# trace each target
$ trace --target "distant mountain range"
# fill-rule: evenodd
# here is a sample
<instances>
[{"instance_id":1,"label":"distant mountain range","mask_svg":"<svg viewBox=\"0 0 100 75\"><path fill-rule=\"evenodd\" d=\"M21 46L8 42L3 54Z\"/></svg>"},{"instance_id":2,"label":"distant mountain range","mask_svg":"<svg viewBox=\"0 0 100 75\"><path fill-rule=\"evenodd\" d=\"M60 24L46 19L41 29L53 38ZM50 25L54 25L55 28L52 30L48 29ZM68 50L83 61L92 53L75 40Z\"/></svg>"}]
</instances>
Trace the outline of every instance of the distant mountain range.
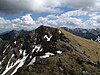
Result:
<instances>
[{"instance_id":1,"label":"distant mountain range","mask_svg":"<svg viewBox=\"0 0 100 75\"><path fill-rule=\"evenodd\" d=\"M98 29L86 29L78 28L72 29L65 27L60 27L63 29L71 33L73 33L73 34L78 36L84 38L95 41L99 41L100 37L99 39L100 33L100 29L96 28Z\"/></svg>"},{"instance_id":2,"label":"distant mountain range","mask_svg":"<svg viewBox=\"0 0 100 75\"><path fill-rule=\"evenodd\" d=\"M13 31L6 32L0 35L0 38L3 40L8 41L13 39L19 36L19 35L23 35L23 36L28 34L32 31L20 30L22 31L11 30Z\"/></svg>"},{"instance_id":3,"label":"distant mountain range","mask_svg":"<svg viewBox=\"0 0 100 75\"><path fill-rule=\"evenodd\" d=\"M95 41L99 41L100 39L100 29L96 28L98 29L88 29L78 28L72 29L65 27L60 27L63 29L71 33L73 33L73 34L78 36L84 38ZM12 31L6 32L0 35L0 38L3 40L10 40L15 38L20 35L26 35L32 32L30 31L23 30L19 31L13 30Z\"/></svg>"},{"instance_id":4,"label":"distant mountain range","mask_svg":"<svg viewBox=\"0 0 100 75\"><path fill-rule=\"evenodd\" d=\"M36 29L32 31L12 31L9 33L3 34L0 40L0 75L100 75L100 43L87 40L83 38L81 38L60 28L54 28L45 26L41 26ZM86 33L86 31L83 31L83 33ZM6 38L7 36L7 40Z\"/></svg>"}]
</instances>

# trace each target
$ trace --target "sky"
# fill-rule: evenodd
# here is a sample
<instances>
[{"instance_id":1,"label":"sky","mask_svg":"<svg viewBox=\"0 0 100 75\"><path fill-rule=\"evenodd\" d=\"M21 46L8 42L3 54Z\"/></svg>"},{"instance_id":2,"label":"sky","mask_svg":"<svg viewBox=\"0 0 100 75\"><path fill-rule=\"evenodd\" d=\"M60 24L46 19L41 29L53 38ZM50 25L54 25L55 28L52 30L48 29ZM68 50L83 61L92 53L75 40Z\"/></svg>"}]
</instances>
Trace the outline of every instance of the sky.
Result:
<instances>
[{"instance_id":1,"label":"sky","mask_svg":"<svg viewBox=\"0 0 100 75\"><path fill-rule=\"evenodd\" d=\"M16 30L23 30L21 29L28 30L32 30L42 25L56 27L60 27L77 28L84 28L88 29L95 28L100 28L100 0L0 0L0 33L7 31Z\"/></svg>"}]
</instances>

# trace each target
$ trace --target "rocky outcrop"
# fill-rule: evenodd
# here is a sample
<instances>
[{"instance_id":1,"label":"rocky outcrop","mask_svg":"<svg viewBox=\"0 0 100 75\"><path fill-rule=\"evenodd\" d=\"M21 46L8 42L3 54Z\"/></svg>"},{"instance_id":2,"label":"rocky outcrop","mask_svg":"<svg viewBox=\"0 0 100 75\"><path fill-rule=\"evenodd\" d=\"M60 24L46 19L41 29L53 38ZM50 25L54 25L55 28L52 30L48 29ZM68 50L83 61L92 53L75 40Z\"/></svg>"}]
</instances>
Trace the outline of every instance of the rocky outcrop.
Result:
<instances>
[{"instance_id":1,"label":"rocky outcrop","mask_svg":"<svg viewBox=\"0 0 100 75\"><path fill-rule=\"evenodd\" d=\"M99 70L96 65L97 64L92 63L91 59L84 54L80 53L71 43L72 40L66 37L67 35L64 34L61 30L57 28L53 28L44 26L40 26L40 27L28 34L23 35L19 35L15 38L10 41L10 42L6 44L2 52L3 54L0 63L0 74L3 75L88 75L86 74L90 75L92 74L96 75L91 71L97 71L94 73L96 73L100 74L99 71Z\"/></svg>"}]
</instances>

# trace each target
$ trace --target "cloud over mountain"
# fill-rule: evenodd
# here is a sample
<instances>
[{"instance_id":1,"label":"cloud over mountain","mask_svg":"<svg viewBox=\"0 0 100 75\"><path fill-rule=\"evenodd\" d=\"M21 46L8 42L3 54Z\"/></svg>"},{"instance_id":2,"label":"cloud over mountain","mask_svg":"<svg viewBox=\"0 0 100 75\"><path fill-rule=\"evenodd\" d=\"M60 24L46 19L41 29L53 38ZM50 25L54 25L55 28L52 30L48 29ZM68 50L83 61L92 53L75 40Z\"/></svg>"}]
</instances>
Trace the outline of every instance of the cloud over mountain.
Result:
<instances>
[{"instance_id":1,"label":"cloud over mountain","mask_svg":"<svg viewBox=\"0 0 100 75\"><path fill-rule=\"evenodd\" d=\"M3 32L13 30L19 30L23 29L28 30L33 30L35 28L40 27L38 26L43 25L55 27L59 27L64 26L72 28L100 28L100 22L99 18L100 20L100 15L97 14L99 13L90 13L80 10L74 10L76 11L71 11L63 13L64 14L56 15L52 14L45 17L40 17L36 19L38 20L35 20L33 19L31 14L28 14L23 16L19 18L13 19L11 20L5 19L2 17L0 17L0 32ZM86 20L85 21L81 18L77 18L72 16L87 16L90 18Z\"/></svg>"},{"instance_id":2,"label":"cloud over mountain","mask_svg":"<svg viewBox=\"0 0 100 75\"><path fill-rule=\"evenodd\" d=\"M60 9L55 9L55 7L59 6L60 3L56 1L58 0L55 1L45 0L44 0L0 0L0 10L4 12L10 13L13 12L11 13L19 12L23 12L21 11L28 12L49 12L53 13L59 10Z\"/></svg>"},{"instance_id":3,"label":"cloud over mountain","mask_svg":"<svg viewBox=\"0 0 100 75\"><path fill-rule=\"evenodd\" d=\"M98 0L0 0L0 13L2 12L5 13L10 13L10 14L14 13L19 14L20 12L24 12L26 14L24 14L20 17L19 17L12 19L6 19L3 15L3 17L0 17L0 32L4 31L3 32L11 30L19 30L23 29L27 30L31 30L38 27L38 26L42 25L46 25L56 27L66 26L71 28L75 27L92 28L100 28L100 1ZM37 17L34 21L33 17L36 15L33 13L42 14L40 13L45 14L45 13L47 14L44 18L42 15ZM71 9L71 12L69 9L67 12L67 8ZM0 16L2 16L2 14L0 14ZM61 13L62 12L64 13Z\"/></svg>"},{"instance_id":4,"label":"cloud over mountain","mask_svg":"<svg viewBox=\"0 0 100 75\"><path fill-rule=\"evenodd\" d=\"M61 11L61 7L63 7L68 8L66 7L77 9L81 9L86 10L90 8L90 7L94 7L96 5L98 10L98 8L99 8L96 0L0 0L0 11L8 13L12 13L23 12L33 12L38 13L36 12L41 13L42 12L53 13L57 13L63 11L62 9Z\"/></svg>"},{"instance_id":5,"label":"cloud over mountain","mask_svg":"<svg viewBox=\"0 0 100 75\"><path fill-rule=\"evenodd\" d=\"M77 9L81 9L85 10L95 5L96 1L97 0L64 0L65 6L70 7Z\"/></svg>"}]
</instances>

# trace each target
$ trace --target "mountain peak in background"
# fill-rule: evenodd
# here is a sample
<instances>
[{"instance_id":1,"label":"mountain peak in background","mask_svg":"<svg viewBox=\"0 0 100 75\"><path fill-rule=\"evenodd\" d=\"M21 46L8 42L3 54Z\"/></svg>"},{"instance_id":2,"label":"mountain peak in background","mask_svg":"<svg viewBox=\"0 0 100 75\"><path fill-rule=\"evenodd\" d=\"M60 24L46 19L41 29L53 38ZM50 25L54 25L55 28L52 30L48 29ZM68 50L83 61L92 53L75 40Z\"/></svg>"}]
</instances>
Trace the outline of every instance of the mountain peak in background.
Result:
<instances>
[{"instance_id":1,"label":"mountain peak in background","mask_svg":"<svg viewBox=\"0 0 100 75\"><path fill-rule=\"evenodd\" d=\"M83 38L85 38L89 40L94 40L92 41L100 42L99 40L100 38L98 38L100 35L100 29L99 28L95 29L88 29L78 28L72 29L65 27L60 27L63 29L71 33L73 33L73 34Z\"/></svg>"}]
</instances>

